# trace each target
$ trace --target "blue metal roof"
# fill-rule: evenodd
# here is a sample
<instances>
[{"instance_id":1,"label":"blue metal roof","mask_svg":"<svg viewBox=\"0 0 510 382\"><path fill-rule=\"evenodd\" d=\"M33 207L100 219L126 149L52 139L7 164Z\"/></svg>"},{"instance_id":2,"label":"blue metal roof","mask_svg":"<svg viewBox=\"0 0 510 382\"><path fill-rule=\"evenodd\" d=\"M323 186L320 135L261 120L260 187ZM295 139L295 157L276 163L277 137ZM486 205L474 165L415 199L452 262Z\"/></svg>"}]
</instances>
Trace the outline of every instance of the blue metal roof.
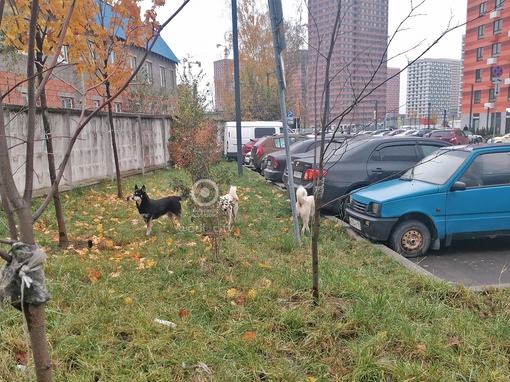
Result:
<instances>
[{"instance_id":1,"label":"blue metal roof","mask_svg":"<svg viewBox=\"0 0 510 382\"><path fill-rule=\"evenodd\" d=\"M161 36L158 36L157 40L152 49L151 52L159 55L169 60L178 64L179 61L171 49ZM104 18L104 23L105 27L107 27L111 18L115 16L110 5L104 2L105 1L98 0L98 4L100 8L101 13ZM125 40L126 37L123 29L117 29L115 33L118 38ZM98 20L98 24L102 24L100 20Z\"/></svg>"},{"instance_id":2,"label":"blue metal roof","mask_svg":"<svg viewBox=\"0 0 510 382\"><path fill-rule=\"evenodd\" d=\"M176 63L179 63L179 61L171 49L162 37L158 36L157 40L152 49L152 52L158 54L163 57L167 58L167 59Z\"/></svg>"}]
</instances>

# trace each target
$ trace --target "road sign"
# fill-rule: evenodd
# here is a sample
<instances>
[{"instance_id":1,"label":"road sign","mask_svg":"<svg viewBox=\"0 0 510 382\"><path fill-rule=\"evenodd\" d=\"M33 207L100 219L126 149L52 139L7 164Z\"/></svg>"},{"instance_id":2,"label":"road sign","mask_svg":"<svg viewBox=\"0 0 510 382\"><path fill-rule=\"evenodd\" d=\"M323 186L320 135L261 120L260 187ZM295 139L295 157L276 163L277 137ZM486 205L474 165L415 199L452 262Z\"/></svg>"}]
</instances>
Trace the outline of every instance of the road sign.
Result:
<instances>
[{"instance_id":1,"label":"road sign","mask_svg":"<svg viewBox=\"0 0 510 382\"><path fill-rule=\"evenodd\" d=\"M289 110L287 114L287 117L292 118L294 115L293 111L291 110Z\"/></svg>"},{"instance_id":2,"label":"road sign","mask_svg":"<svg viewBox=\"0 0 510 382\"><path fill-rule=\"evenodd\" d=\"M491 80L493 84L501 84L503 83L503 79L501 78L492 78L492 80Z\"/></svg>"},{"instance_id":3,"label":"road sign","mask_svg":"<svg viewBox=\"0 0 510 382\"><path fill-rule=\"evenodd\" d=\"M503 73L503 67L500 65L496 65L492 67L492 75L495 77L501 77Z\"/></svg>"}]
</instances>

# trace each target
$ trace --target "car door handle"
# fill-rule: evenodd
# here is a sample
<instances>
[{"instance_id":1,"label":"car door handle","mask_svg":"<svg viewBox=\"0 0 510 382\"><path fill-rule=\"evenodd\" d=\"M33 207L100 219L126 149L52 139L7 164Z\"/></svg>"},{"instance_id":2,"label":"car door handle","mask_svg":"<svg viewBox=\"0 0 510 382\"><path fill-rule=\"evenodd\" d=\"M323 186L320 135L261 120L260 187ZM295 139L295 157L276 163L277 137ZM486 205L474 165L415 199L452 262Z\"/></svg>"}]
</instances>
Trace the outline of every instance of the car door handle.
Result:
<instances>
[{"instance_id":1,"label":"car door handle","mask_svg":"<svg viewBox=\"0 0 510 382\"><path fill-rule=\"evenodd\" d=\"M381 168L377 168L372 170L373 173L377 173L378 174L383 173L383 170Z\"/></svg>"}]
</instances>

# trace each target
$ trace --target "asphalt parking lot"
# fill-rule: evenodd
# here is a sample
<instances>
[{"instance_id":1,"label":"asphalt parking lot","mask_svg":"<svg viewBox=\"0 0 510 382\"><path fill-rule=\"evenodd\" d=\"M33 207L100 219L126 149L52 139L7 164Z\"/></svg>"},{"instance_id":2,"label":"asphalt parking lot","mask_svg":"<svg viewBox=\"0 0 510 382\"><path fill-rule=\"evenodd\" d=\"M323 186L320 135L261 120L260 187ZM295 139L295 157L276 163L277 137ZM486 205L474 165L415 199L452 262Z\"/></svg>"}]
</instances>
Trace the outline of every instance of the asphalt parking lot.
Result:
<instances>
[{"instance_id":1,"label":"asphalt parking lot","mask_svg":"<svg viewBox=\"0 0 510 382\"><path fill-rule=\"evenodd\" d=\"M502 287L510 287L510 272L508 268L510 267L510 238L491 239L464 240L455 242L449 247L442 248L438 251L429 251L426 256L410 260L418 265L423 269L446 281L454 283L461 283L468 287L475 289L482 289L487 286Z\"/></svg>"},{"instance_id":2,"label":"asphalt parking lot","mask_svg":"<svg viewBox=\"0 0 510 382\"><path fill-rule=\"evenodd\" d=\"M508 268L510 264L510 238L499 238L493 239L464 240L453 242L451 246L442 248L437 251L430 250L426 256L411 259L407 259L382 244L374 244L391 257L405 266L417 272L431 277L435 277L451 283L459 283L470 289L479 290L489 287L505 288L510 287L510 272ZM352 230L344 223L348 233L357 240L366 240Z\"/></svg>"}]
</instances>

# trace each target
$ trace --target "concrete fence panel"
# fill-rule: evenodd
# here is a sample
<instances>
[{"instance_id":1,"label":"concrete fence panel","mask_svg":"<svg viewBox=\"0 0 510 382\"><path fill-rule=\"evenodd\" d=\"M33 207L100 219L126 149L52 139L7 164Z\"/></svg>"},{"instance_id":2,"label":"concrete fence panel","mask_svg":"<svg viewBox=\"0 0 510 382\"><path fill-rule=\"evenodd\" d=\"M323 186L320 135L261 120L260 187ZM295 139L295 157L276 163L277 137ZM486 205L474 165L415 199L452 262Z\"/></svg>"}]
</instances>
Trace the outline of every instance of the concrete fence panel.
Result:
<instances>
[{"instance_id":1,"label":"concrete fence panel","mask_svg":"<svg viewBox=\"0 0 510 382\"><path fill-rule=\"evenodd\" d=\"M121 173L126 176L166 167L169 157L166 144L170 136L171 118L167 116L142 115L123 113L114 113L114 130ZM115 167L110 128L107 113L99 112L83 129L74 145L60 185L61 190L94 183L102 180L115 179ZM4 113L12 172L19 190L23 191L25 178L27 114L20 106L4 105ZM62 162L72 134L76 131L80 118L80 111L69 109L49 109L48 116L50 123L57 170ZM38 112L36 122L36 138L34 156L34 191L44 192L51 185L49 173L45 137L41 114Z\"/></svg>"}]
</instances>

